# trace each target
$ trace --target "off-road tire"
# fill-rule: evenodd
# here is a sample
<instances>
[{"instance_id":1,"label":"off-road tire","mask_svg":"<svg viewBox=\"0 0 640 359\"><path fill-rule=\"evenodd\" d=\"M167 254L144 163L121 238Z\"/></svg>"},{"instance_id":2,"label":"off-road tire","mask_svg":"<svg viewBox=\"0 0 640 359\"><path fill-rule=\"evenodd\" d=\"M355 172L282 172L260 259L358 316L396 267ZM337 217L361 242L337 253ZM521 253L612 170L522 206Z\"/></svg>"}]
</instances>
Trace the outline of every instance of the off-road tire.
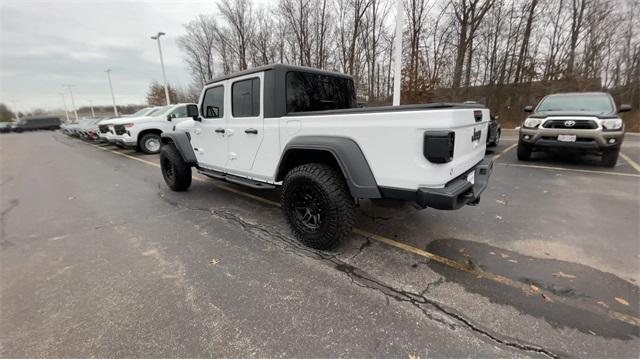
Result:
<instances>
[{"instance_id":1,"label":"off-road tire","mask_svg":"<svg viewBox=\"0 0 640 359\"><path fill-rule=\"evenodd\" d=\"M302 165L294 168L288 172L284 179L281 197L281 206L294 236L303 244L315 249L324 250L334 247L351 233L354 220L354 202L349 192L343 176L333 168L324 164L313 163ZM300 215L300 208L316 212L320 223L317 228L311 228ZM313 202L306 207L299 204L307 202ZM308 196L312 196L311 200L300 198Z\"/></svg>"},{"instance_id":2,"label":"off-road tire","mask_svg":"<svg viewBox=\"0 0 640 359\"><path fill-rule=\"evenodd\" d=\"M518 160L522 161L526 161L530 160L531 154L533 149L531 145L527 144L520 140L518 143L517 148L517 156Z\"/></svg>"},{"instance_id":3,"label":"off-road tire","mask_svg":"<svg viewBox=\"0 0 640 359\"><path fill-rule=\"evenodd\" d=\"M192 175L191 166L185 163L182 157L172 142L161 147L160 154L160 160L162 175L167 185L174 191L185 191L190 187L192 180Z\"/></svg>"},{"instance_id":4,"label":"off-road tire","mask_svg":"<svg viewBox=\"0 0 640 359\"><path fill-rule=\"evenodd\" d=\"M605 150L602 155L601 160L601 165L605 167L613 168L616 164L618 159L620 149L616 147L616 149Z\"/></svg>"},{"instance_id":5,"label":"off-road tire","mask_svg":"<svg viewBox=\"0 0 640 359\"><path fill-rule=\"evenodd\" d=\"M148 148L147 146L149 141L155 141L159 144L161 143L161 139L159 134L153 133L148 133L143 135L140 139L138 145L138 149L139 147L140 151L146 154L155 154L160 152L161 145L157 150L156 150Z\"/></svg>"}]
</instances>

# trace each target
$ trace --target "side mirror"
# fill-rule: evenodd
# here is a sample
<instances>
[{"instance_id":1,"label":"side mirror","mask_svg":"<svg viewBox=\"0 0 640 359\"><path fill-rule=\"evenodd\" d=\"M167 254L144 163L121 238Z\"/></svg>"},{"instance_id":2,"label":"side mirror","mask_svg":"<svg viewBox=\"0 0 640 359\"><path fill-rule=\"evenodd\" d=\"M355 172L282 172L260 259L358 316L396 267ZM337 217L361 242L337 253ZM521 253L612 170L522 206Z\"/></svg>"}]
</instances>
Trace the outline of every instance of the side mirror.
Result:
<instances>
[{"instance_id":1,"label":"side mirror","mask_svg":"<svg viewBox=\"0 0 640 359\"><path fill-rule=\"evenodd\" d=\"M189 117L193 118L193 120L197 121L201 121L201 117L200 119L198 108L197 105L193 104L188 104L186 110L187 108L187 117Z\"/></svg>"},{"instance_id":2,"label":"side mirror","mask_svg":"<svg viewBox=\"0 0 640 359\"><path fill-rule=\"evenodd\" d=\"M528 112L529 113L533 112L533 106L529 105L524 107L524 112Z\"/></svg>"},{"instance_id":3,"label":"side mirror","mask_svg":"<svg viewBox=\"0 0 640 359\"><path fill-rule=\"evenodd\" d=\"M619 107L618 112L618 113L627 112L631 111L632 109L631 105L627 104L623 104Z\"/></svg>"},{"instance_id":4,"label":"side mirror","mask_svg":"<svg viewBox=\"0 0 640 359\"><path fill-rule=\"evenodd\" d=\"M171 122L173 117L170 113L169 115L166 116L167 120L167 121Z\"/></svg>"}]
</instances>

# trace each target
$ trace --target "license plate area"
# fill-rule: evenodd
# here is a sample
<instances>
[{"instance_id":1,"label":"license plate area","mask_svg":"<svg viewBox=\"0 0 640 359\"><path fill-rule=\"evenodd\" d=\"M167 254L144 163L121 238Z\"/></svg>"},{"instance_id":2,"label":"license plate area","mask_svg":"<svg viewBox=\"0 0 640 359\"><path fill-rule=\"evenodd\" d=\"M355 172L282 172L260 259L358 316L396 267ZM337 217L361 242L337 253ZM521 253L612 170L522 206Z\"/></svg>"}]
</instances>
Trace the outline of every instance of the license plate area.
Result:
<instances>
[{"instance_id":1,"label":"license plate area","mask_svg":"<svg viewBox=\"0 0 640 359\"><path fill-rule=\"evenodd\" d=\"M560 134L559 136L558 134L557 140L561 142L576 142L577 135L570 135Z\"/></svg>"}]
</instances>

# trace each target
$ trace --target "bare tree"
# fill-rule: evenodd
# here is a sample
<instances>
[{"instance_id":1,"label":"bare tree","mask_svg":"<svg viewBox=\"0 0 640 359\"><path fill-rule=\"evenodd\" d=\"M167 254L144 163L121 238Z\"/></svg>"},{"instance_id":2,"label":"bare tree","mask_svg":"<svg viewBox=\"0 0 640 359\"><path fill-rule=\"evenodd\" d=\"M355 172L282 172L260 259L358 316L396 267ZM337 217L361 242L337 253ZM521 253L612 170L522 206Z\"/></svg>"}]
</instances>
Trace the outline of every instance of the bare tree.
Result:
<instances>
[{"instance_id":1,"label":"bare tree","mask_svg":"<svg viewBox=\"0 0 640 359\"><path fill-rule=\"evenodd\" d=\"M229 36L221 37L221 40L225 41L230 49L236 54L239 68L239 70L244 70L248 68L247 54L254 31L254 26L253 22L254 14L252 13L251 0L221 0L218 4L219 11L229 27Z\"/></svg>"}]
</instances>

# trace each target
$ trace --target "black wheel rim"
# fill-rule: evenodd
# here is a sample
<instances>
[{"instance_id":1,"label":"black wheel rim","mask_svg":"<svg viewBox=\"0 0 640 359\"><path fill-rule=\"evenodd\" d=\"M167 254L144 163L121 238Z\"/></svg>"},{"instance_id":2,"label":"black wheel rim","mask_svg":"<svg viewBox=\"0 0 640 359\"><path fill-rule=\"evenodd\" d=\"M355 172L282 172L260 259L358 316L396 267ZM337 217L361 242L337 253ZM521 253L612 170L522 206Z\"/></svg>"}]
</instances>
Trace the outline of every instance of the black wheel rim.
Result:
<instances>
[{"instance_id":1,"label":"black wheel rim","mask_svg":"<svg viewBox=\"0 0 640 359\"><path fill-rule=\"evenodd\" d=\"M320 229L325 221L326 211L326 202L323 194L316 186L306 183L296 187L293 191L289 208L290 216L293 220L295 226L302 231L307 233L316 232Z\"/></svg>"},{"instance_id":2,"label":"black wheel rim","mask_svg":"<svg viewBox=\"0 0 640 359\"><path fill-rule=\"evenodd\" d=\"M170 181L168 182L173 182L175 178L175 173L174 169L173 164L170 160L165 158L163 161L163 169L165 177Z\"/></svg>"}]
</instances>

